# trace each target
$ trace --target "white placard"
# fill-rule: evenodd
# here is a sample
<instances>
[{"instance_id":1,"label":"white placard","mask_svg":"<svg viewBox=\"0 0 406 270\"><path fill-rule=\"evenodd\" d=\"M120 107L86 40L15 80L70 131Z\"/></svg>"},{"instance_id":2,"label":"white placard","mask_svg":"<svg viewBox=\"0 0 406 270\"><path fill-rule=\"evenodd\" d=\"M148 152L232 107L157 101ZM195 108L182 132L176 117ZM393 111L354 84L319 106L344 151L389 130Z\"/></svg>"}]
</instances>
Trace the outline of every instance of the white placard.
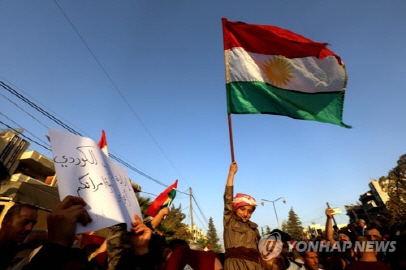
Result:
<instances>
[{"instance_id":1,"label":"white placard","mask_svg":"<svg viewBox=\"0 0 406 270\"><path fill-rule=\"evenodd\" d=\"M90 139L55 129L49 128L53 159L57 176L59 193L61 200L68 195L78 196L84 199L87 204L86 208L93 221L85 227L78 223L76 233L88 232L97 230L115 225L119 223L126 223L129 231L131 228L131 223L134 219L134 214L136 214L142 219L141 211L129 178L125 169L121 167L102 152L97 143Z\"/></svg>"}]
</instances>

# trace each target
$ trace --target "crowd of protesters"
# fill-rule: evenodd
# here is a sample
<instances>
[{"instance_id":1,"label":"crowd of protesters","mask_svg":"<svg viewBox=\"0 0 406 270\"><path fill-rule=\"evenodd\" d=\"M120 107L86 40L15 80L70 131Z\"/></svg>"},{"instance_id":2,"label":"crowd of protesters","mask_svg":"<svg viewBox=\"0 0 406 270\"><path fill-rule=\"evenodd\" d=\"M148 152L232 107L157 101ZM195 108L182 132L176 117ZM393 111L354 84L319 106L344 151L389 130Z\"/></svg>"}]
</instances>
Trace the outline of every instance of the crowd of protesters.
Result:
<instances>
[{"instance_id":1,"label":"crowd of protesters","mask_svg":"<svg viewBox=\"0 0 406 270\"><path fill-rule=\"evenodd\" d=\"M299 239L292 240L290 235L279 230L275 230L265 237L260 237L257 224L250 221L257 205L255 199L249 195L238 193L235 197L233 193L234 183L234 177L238 169L234 161L230 166L224 197L224 232L225 260L224 269L229 270L245 269L254 270L258 269L271 270L316 270L320 269L333 270L373 270L377 269L386 270L406 270L406 227L392 234L377 223L366 224L365 220L360 219L356 224L350 224L346 227L339 229L332 225L334 210L330 208L326 209L326 221L325 234L321 237L307 240Z\"/></svg>"},{"instance_id":2,"label":"crowd of protesters","mask_svg":"<svg viewBox=\"0 0 406 270\"><path fill-rule=\"evenodd\" d=\"M47 230L34 228L38 218L38 210L33 206L17 203L8 210L2 221L0 231L0 270L56 270L63 269L104 270L108 269L157 270L209 270L213 269L238 270L275 270L279 269L300 270L315 270L319 269L336 270L390 269L395 270L406 269L406 230L400 230L394 234L385 230L380 224L374 223L366 224L364 219L340 229L332 225L333 209L326 209L326 226L324 235L307 240L299 239L292 239L290 235L280 230L274 230L268 235L260 237L257 224L251 221L251 216L255 211L257 204L254 198L246 194L239 193L234 196L234 177L237 171L237 165L234 161L230 166L224 196L224 253L205 251L179 239L168 242L156 229L169 210L166 206L154 218L142 220L136 215L129 229L124 223L108 228L109 234L96 243L84 244L85 234L79 235L75 234L77 222L85 226L93 221L85 209L86 203L81 197L68 196L61 201L47 217Z\"/></svg>"}]
</instances>

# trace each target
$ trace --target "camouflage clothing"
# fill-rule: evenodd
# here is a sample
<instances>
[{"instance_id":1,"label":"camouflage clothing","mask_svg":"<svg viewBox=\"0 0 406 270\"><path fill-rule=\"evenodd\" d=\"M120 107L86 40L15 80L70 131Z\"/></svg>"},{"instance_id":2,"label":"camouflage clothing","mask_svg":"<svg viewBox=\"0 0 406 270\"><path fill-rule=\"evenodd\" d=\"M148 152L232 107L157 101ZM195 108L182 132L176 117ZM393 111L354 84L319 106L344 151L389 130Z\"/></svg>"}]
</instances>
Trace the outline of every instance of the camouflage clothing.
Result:
<instances>
[{"instance_id":1,"label":"camouflage clothing","mask_svg":"<svg viewBox=\"0 0 406 270\"><path fill-rule=\"evenodd\" d=\"M131 248L130 233L126 229L126 225L127 224L123 223L110 227L111 231L107 237L107 243L108 265L108 269L111 270L115 269L124 251Z\"/></svg>"}]
</instances>

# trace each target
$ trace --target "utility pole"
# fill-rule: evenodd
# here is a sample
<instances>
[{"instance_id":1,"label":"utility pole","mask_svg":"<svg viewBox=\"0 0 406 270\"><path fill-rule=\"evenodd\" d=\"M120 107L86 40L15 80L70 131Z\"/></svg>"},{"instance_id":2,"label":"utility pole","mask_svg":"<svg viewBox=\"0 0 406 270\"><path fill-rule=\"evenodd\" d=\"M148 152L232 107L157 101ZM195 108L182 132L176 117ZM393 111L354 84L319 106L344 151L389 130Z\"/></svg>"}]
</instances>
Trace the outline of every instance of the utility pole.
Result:
<instances>
[{"instance_id":1,"label":"utility pole","mask_svg":"<svg viewBox=\"0 0 406 270\"><path fill-rule=\"evenodd\" d=\"M277 214L275 204L275 202L281 199L283 199L283 203L286 204L286 201L284 197L280 197L277 199L272 201L264 199L261 199L261 205L264 206L264 201L271 202L273 203L273 206L277 222L278 228L280 231L281 229L281 228Z\"/></svg>"}]
</instances>

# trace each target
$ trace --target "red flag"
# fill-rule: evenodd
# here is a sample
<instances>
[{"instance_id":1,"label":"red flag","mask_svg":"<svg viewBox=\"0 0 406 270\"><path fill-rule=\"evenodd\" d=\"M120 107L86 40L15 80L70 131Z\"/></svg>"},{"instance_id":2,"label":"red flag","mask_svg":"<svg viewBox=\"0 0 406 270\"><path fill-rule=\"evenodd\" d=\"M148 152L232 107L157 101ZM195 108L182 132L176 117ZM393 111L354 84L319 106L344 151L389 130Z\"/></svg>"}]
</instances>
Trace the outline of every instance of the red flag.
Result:
<instances>
[{"instance_id":1,"label":"red flag","mask_svg":"<svg viewBox=\"0 0 406 270\"><path fill-rule=\"evenodd\" d=\"M102 130L102 135L100 140L98 144L99 148L108 156L107 140L106 139L105 132L106 131Z\"/></svg>"},{"instance_id":2,"label":"red flag","mask_svg":"<svg viewBox=\"0 0 406 270\"><path fill-rule=\"evenodd\" d=\"M176 180L175 183L170 186L163 192L153 201L149 207L146 212L146 215L150 216L155 217L162 208L167 207L169 206L175 197L176 196L176 192L178 180Z\"/></svg>"},{"instance_id":3,"label":"red flag","mask_svg":"<svg viewBox=\"0 0 406 270\"><path fill-rule=\"evenodd\" d=\"M81 234L82 239L81 240L80 247L82 248L90 244L96 244L100 245L105 241L105 237L98 236L94 235L91 235L84 233Z\"/></svg>"}]
</instances>

